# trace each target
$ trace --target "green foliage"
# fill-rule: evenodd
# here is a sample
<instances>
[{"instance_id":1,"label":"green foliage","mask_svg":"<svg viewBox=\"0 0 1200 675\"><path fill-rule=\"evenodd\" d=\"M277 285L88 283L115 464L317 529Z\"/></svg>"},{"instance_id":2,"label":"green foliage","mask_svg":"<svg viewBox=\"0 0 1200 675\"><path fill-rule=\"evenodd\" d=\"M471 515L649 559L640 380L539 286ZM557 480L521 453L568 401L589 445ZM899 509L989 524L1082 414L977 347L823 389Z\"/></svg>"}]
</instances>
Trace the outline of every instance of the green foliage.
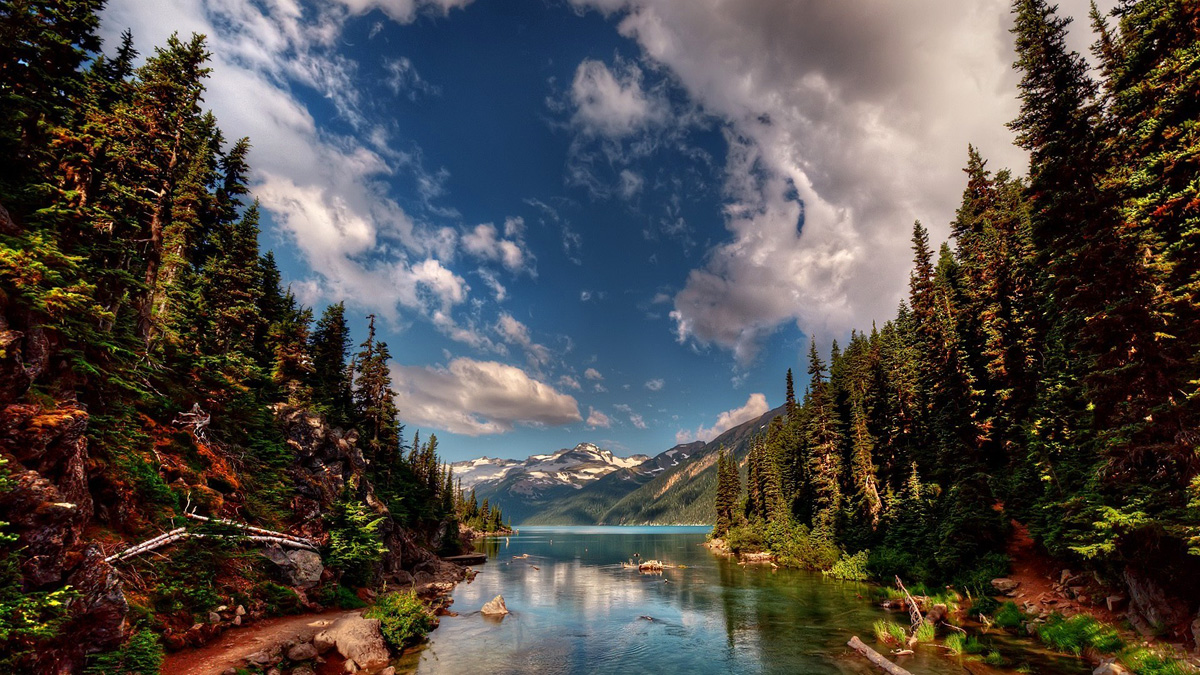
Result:
<instances>
[{"instance_id":1,"label":"green foliage","mask_svg":"<svg viewBox=\"0 0 1200 675\"><path fill-rule=\"evenodd\" d=\"M268 612L274 615L294 614L303 611L304 606L298 594L291 588L269 581L263 581L254 588L255 594L263 599L267 606Z\"/></svg>"},{"instance_id":2,"label":"green foliage","mask_svg":"<svg viewBox=\"0 0 1200 675\"><path fill-rule=\"evenodd\" d=\"M908 636L907 631L904 627L897 623L885 620L876 620L873 625L874 633L877 641L884 644L895 646L907 645Z\"/></svg>"},{"instance_id":3,"label":"green foliage","mask_svg":"<svg viewBox=\"0 0 1200 675\"><path fill-rule=\"evenodd\" d=\"M995 625L1008 629L1016 629L1022 627L1028 619L1025 613L1017 606L1015 602L1006 601L995 614L994 619Z\"/></svg>"},{"instance_id":4,"label":"green foliage","mask_svg":"<svg viewBox=\"0 0 1200 675\"><path fill-rule=\"evenodd\" d=\"M1037 635L1042 642L1057 651L1079 655L1086 649L1091 648L1105 654L1118 652L1125 644L1115 629L1100 622L1090 615L1079 614L1066 618L1056 613L1050 616L1046 622L1037 628Z\"/></svg>"},{"instance_id":5,"label":"green foliage","mask_svg":"<svg viewBox=\"0 0 1200 675\"><path fill-rule=\"evenodd\" d=\"M347 610L358 609L368 605L350 589L339 584L329 586L325 586L317 598L322 605L329 607L336 607Z\"/></svg>"},{"instance_id":6,"label":"green foliage","mask_svg":"<svg viewBox=\"0 0 1200 675\"><path fill-rule=\"evenodd\" d=\"M972 617L986 616L990 616L996 613L1000 608L1000 604L994 598L989 595L982 595L973 598L970 609Z\"/></svg>"},{"instance_id":7,"label":"green foliage","mask_svg":"<svg viewBox=\"0 0 1200 675\"><path fill-rule=\"evenodd\" d=\"M936 638L937 629L934 624L927 622L922 622L917 628L914 634L914 636L919 643L928 643L933 642Z\"/></svg>"},{"instance_id":8,"label":"green foliage","mask_svg":"<svg viewBox=\"0 0 1200 675\"><path fill-rule=\"evenodd\" d=\"M969 654L978 654L983 652L985 648L975 637L956 632L947 636L944 641L944 645L947 649L949 654L953 656L961 656Z\"/></svg>"},{"instance_id":9,"label":"green foliage","mask_svg":"<svg viewBox=\"0 0 1200 675\"><path fill-rule=\"evenodd\" d=\"M1121 652L1119 660L1130 668L1136 675L1194 675L1199 671L1196 667L1181 659L1165 655L1155 650L1144 647L1131 647Z\"/></svg>"},{"instance_id":10,"label":"green foliage","mask_svg":"<svg viewBox=\"0 0 1200 675\"><path fill-rule=\"evenodd\" d=\"M164 651L157 635L148 629L143 628L134 632L128 640L115 650L95 655L90 658L84 673L88 675L159 675L164 657Z\"/></svg>"},{"instance_id":11,"label":"green foliage","mask_svg":"<svg viewBox=\"0 0 1200 675\"><path fill-rule=\"evenodd\" d=\"M987 653L983 659L984 663L990 666L999 667L1006 665L1007 661L1000 652L993 650Z\"/></svg>"},{"instance_id":12,"label":"green foliage","mask_svg":"<svg viewBox=\"0 0 1200 675\"><path fill-rule=\"evenodd\" d=\"M324 556L327 565L341 572L344 580L349 584L364 585L374 577L376 566L386 551L379 530L384 518L372 515L363 503L355 497L353 487L349 485L336 505L330 523L330 539Z\"/></svg>"},{"instance_id":13,"label":"green foliage","mask_svg":"<svg viewBox=\"0 0 1200 675\"><path fill-rule=\"evenodd\" d=\"M852 555L844 553L838 561L825 573L834 578L846 580L864 581L869 578L867 566L869 551L861 551Z\"/></svg>"},{"instance_id":14,"label":"green foliage","mask_svg":"<svg viewBox=\"0 0 1200 675\"><path fill-rule=\"evenodd\" d=\"M377 618L381 621L380 629L386 641L393 649L401 650L423 639L432 628L432 616L418 597L412 592L395 592L381 595L375 604L364 613L365 618Z\"/></svg>"}]
</instances>

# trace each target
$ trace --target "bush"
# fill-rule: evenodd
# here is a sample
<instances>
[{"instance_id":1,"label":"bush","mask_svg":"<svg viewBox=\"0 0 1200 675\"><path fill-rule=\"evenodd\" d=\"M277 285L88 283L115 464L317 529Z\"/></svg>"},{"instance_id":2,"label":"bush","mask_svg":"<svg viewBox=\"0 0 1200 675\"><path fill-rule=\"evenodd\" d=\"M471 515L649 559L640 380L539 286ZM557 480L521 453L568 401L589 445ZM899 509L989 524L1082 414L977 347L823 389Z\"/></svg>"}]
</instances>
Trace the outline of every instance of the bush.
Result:
<instances>
[{"instance_id":1,"label":"bush","mask_svg":"<svg viewBox=\"0 0 1200 675\"><path fill-rule=\"evenodd\" d=\"M375 566L381 559L386 550L378 530L383 521L383 517L373 517L362 502L353 495L353 486L348 486L336 504L330 526L330 538L325 557L326 562L329 566L342 572L343 578L353 585L366 585L375 574Z\"/></svg>"},{"instance_id":2,"label":"bush","mask_svg":"<svg viewBox=\"0 0 1200 675\"><path fill-rule=\"evenodd\" d=\"M936 634L937 630L935 625L924 620L918 627L914 635L918 642L923 643L933 642L936 638Z\"/></svg>"},{"instance_id":3,"label":"bush","mask_svg":"<svg viewBox=\"0 0 1200 675\"><path fill-rule=\"evenodd\" d=\"M1058 651L1080 655L1084 649L1091 647L1102 653L1112 653L1120 650L1124 643L1115 629L1100 622L1088 615L1081 614L1065 619L1060 614L1054 613L1036 632L1043 643Z\"/></svg>"},{"instance_id":4,"label":"bush","mask_svg":"<svg viewBox=\"0 0 1200 675\"><path fill-rule=\"evenodd\" d=\"M825 573L830 576L841 580L864 581L868 579L867 564L869 551L865 550L852 555L845 554Z\"/></svg>"},{"instance_id":5,"label":"bush","mask_svg":"<svg viewBox=\"0 0 1200 675\"><path fill-rule=\"evenodd\" d=\"M969 570L957 574L953 579L954 585L969 592L973 595L986 596L993 591L990 581L996 578L1005 576L1009 571L1011 566L1011 560L1008 555L997 553L988 553L975 562Z\"/></svg>"},{"instance_id":6,"label":"bush","mask_svg":"<svg viewBox=\"0 0 1200 675\"><path fill-rule=\"evenodd\" d=\"M377 599L377 604L369 608L363 615L367 618L378 618L381 622L380 628L386 642L394 649L400 650L423 639L432 628L432 616L413 592L392 592L384 595Z\"/></svg>"},{"instance_id":7,"label":"bush","mask_svg":"<svg viewBox=\"0 0 1200 675\"><path fill-rule=\"evenodd\" d=\"M994 621L995 625L1000 627L1009 629L1018 628L1024 624L1027 618L1024 612L1012 601L1008 601L1003 604L995 614Z\"/></svg>"},{"instance_id":8,"label":"bush","mask_svg":"<svg viewBox=\"0 0 1200 675\"><path fill-rule=\"evenodd\" d=\"M126 643L115 650L92 656L84 672L88 675L159 675L164 655L163 649L156 635L148 629L142 629L135 632Z\"/></svg>"},{"instance_id":9,"label":"bush","mask_svg":"<svg viewBox=\"0 0 1200 675\"><path fill-rule=\"evenodd\" d=\"M992 597L988 595L982 595L973 599L971 606L971 616L990 615L995 614L1001 605Z\"/></svg>"},{"instance_id":10,"label":"bush","mask_svg":"<svg viewBox=\"0 0 1200 675\"><path fill-rule=\"evenodd\" d=\"M258 585L256 589L267 605L270 614L292 614L300 612L303 608L300 598L291 588L267 581Z\"/></svg>"},{"instance_id":11,"label":"bush","mask_svg":"<svg viewBox=\"0 0 1200 675\"><path fill-rule=\"evenodd\" d=\"M337 607L341 609L359 609L368 605L356 595L353 591L346 587L341 585L333 585L322 590L318 597L319 602L323 605L329 607Z\"/></svg>"}]
</instances>

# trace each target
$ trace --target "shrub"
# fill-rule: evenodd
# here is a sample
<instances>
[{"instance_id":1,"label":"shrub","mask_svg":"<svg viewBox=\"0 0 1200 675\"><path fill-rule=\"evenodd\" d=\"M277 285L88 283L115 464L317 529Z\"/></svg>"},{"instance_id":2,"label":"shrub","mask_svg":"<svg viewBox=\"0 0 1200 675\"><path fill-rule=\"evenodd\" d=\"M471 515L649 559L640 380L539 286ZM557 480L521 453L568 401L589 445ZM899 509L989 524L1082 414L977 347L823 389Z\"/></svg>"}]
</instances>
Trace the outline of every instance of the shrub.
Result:
<instances>
[{"instance_id":1,"label":"shrub","mask_svg":"<svg viewBox=\"0 0 1200 675\"><path fill-rule=\"evenodd\" d=\"M322 590L318 597L320 603L328 607L336 607L349 610L362 608L368 606L353 591L346 587L341 585L333 585Z\"/></svg>"},{"instance_id":2,"label":"shrub","mask_svg":"<svg viewBox=\"0 0 1200 675\"><path fill-rule=\"evenodd\" d=\"M291 588L267 581L260 584L255 588L267 605L270 614L290 614L297 613L302 610L303 606L299 597Z\"/></svg>"},{"instance_id":3,"label":"shrub","mask_svg":"<svg viewBox=\"0 0 1200 675\"><path fill-rule=\"evenodd\" d=\"M413 592L392 592L379 597L376 604L363 613L366 618L378 618L381 622L380 629L386 642L394 649L400 650L423 639L432 628L432 616Z\"/></svg>"},{"instance_id":4,"label":"shrub","mask_svg":"<svg viewBox=\"0 0 1200 675\"><path fill-rule=\"evenodd\" d=\"M1080 655L1084 649L1091 647L1102 653L1111 653L1121 649L1124 643L1115 629L1100 622L1088 615L1080 614L1064 619L1061 614L1054 613L1037 631L1040 640L1057 651Z\"/></svg>"},{"instance_id":5,"label":"shrub","mask_svg":"<svg viewBox=\"0 0 1200 675\"><path fill-rule=\"evenodd\" d=\"M325 558L329 566L342 572L343 578L351 584L364 585L373 577L375 565L381 560L386 548L378 531L383 521L383 517L372 517L363 503L353 496L353 486L348 486L336 504L330 527L330 539Z\"/></svg>"},{"instance_id":6,"label":"shrub","mask_svg":"<svg viewBox=\"0 0 1200 675\"><path fill-rule=\"evenodd\" d=\"M995 599L988 595L982 595L973 599L971 606L971 616L989 615L993 615L1000 609L1000 605Z\"/></svg>"},{"instance_id":7,"label":"shrub","mask_svg":"<svg viewBox=\"0 0 1200 675\"><path fill-rule=\"evenodd\" d=\"M997 667L1004 666L1006 661L999 651L992 650L984 657L983 662L988 665Z\"/></svg>"},{"instance_id":8,"label":"shrub","mask_svg":"<svg viewBox=\"0 0 1200 675\"><path fill-rule=\"evenodd\" d=\"M156 635L148 629L144 628L133 633L128 641L113 651L92 656L84 672L88 675L159 675L164 655L163 649Z\"/></svg>"},{"instance_id":9,"label":"shrub","mask_svg":"<svg viewBox=\"0 0 1200 675\"><path fill-rule=\"evenodd\" d=\"M934 624L927 622L922 622L918 627L914 635L919 643L924 643L933 642L936 638L936 627Z\"/></svg>"},{"instance_id":10,"label":"shrub","mask_svg":"<svg viewBox=\"0 0 1200 675\"><path fill-rule=\"evenodd\" d=\"M826 572L829 576L843 580L864 581L868 579L867 562L870 551L864 550L853 555L845 554Z\"/></svg>"},{"instance_id":11,"label":"shrub","mask_svg":"<svg viewBox=\"0 0 1200 675\"><path fill-rule=\"evenodd\" d=\"M1006 601L995 614L994 619L995 624L1003 628L1018 628L1024 624L1027 618L1024 612L1012 601Z\"/></svg>"}]
</instances>

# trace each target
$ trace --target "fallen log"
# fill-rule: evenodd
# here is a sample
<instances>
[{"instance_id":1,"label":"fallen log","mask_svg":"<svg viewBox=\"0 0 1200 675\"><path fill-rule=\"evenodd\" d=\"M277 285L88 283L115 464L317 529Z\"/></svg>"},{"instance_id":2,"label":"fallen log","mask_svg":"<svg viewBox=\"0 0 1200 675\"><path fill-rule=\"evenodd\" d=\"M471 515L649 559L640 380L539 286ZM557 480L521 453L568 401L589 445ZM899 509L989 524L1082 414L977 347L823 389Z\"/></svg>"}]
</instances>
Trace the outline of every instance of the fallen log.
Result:
<instances>
[{"instance_id":1,"label":"fallen log","mask_svg":"<svg viewBox=\"0 0 1200 675\"><path fill-rule=\"evenodd\" d=\"M865 644L855 635L847 644L865 657L878 667L891 675L912 675L910 672L896 665Z\"/></svg>"},{"instance_id":2,"label":"fallen log","mask_svg":"<svg viewBox=\"0 0 1200 675\"><path fill-rule=\"evenodd\" d=\"M303 538L221 519L212 519L194 514L186 513L189 518L201 521L212 521L231 526L252 534L236 535L240 538L261 543L272 543L287 547L304 549L320 553L319 549L315 543ZM122 561L184 539L214 537L219 539L235 535L208 534L189 532L181 527L129 547L117 553L106 557L105 561L109 563Z\"/></svg>"},{"instance_id":3,"label":"fallen log","mask_svg":"<svg viewBox=\"0 0 1200 675\"><path fill-rule=\"evenodd\" d=\"M287 539L302 544L307 547L316 549L316 544L308 539L280 532L268 530L246 524L219 518L211 518L188 512L184 512L186 517L203 522L214 522L244 530L265 536L276 537L283 539Z\"/></svg>"}]
</instances>

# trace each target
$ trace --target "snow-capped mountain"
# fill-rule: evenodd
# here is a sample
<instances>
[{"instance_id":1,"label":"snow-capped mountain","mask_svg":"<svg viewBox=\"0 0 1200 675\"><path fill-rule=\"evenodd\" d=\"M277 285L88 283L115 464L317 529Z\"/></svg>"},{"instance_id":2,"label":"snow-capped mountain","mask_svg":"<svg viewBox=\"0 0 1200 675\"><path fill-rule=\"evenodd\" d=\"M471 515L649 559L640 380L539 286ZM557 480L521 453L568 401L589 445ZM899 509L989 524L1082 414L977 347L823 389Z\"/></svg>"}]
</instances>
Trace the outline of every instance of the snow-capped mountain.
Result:
<instances>
[{"instance_id":1,"label":"snow-capped mountain","mask_svg":"<svg viewBox=\"0 0 1200 675\"><path fill-rule=\"evenodd\" d=\"M486 481L497 481L504 478L507 473L516 467L521 466L522 462L516 460L483 456L475 459L457 462L451 464L456 482L461 480L461 485L464 490L468 490L478 483Z\"/></svg>"},{"instance_id":2,"label":"snow-capped mountain","mask_svg":"<svg viewBox=\"0 0 1200 675\"><path fill-rule=\"evenodd\" d=\"M475 489L479 501L487 497L501 504L505 513L514 517L513 522L519 522L518 517L530 507L540 507L542 502L574 492L614 472L626 469L634 469L651 458L645 455L619 457L607 450L590 443L580 443L574 447L561 449L553 453L533 455L521 462L486 457L452 464L456 482L460 479L464 490Z\"/></svg>"}]
</instances>

